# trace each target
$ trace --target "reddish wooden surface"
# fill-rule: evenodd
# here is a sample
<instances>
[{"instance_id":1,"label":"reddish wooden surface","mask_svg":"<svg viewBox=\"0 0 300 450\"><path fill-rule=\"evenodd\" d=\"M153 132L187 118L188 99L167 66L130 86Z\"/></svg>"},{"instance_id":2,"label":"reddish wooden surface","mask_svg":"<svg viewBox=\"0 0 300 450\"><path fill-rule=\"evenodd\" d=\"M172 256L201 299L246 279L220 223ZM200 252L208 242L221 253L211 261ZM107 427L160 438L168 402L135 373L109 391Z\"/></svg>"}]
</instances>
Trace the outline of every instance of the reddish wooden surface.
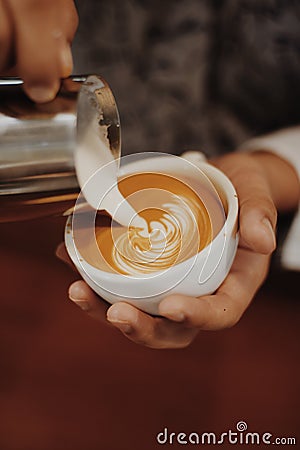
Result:
<instances>
[{"instance_id":1,"label":"reddish wooden surface","mask_svg":"<svg viewBox=\"0 0 300 450\"><path fill-rule=\"evenodd\" d=\"M25 223L0 225L1 266L0 363L1 367L0 402L0 450L125 450L162 448L156 442L156 436L166 425L170 431L198 432L234 430L237 422L241 420L247 421L249 431L269 432L276 436L296 436L300 429L299 386L300 375L299 352L299 274L276 275L270 279L240 323L232 329L220 332L203 332L187 350L158 351L140 347L130 342L115 330L92 321L66 298L67 287L77 276L54 256L54 251L63 234L63 219L53 219ZM182 445L169 445L168 448L182 448ZM228 444L221 448L235 447Z\"/></svg>"}]
</instances>

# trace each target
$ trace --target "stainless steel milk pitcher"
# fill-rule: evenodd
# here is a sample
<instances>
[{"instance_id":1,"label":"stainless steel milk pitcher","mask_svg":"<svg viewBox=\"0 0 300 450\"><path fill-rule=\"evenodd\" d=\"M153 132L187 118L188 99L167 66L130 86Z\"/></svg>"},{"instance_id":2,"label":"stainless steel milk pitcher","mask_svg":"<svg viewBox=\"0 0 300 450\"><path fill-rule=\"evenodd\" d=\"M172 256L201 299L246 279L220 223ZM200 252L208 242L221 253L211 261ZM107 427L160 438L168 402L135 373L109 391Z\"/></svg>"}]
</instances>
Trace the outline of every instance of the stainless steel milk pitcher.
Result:
<instances>
[{"instance_id":1,"label":"stainless steel milk pitcher","mask_svg":"<svg viewBox=\"0 0 300 450\"><path fill-rule=\"evenodd\" d=\"M74 161L73 156L76 143L76 119L78 96L81 86L87 80L88 76L72 76L67 79L62 80L60 91L54 100L45 104L35 104L24 93L22 89L23 80L16 78L0 78L0 222L26 219L63 212L72 206L79 190L74 168ZM99 122L99 126L106 126L105 130L110 131L109 140L112 152L119 148L120 143L115 131L119 132L119 122L109 128L104 119L104 125ZM106 102L104 93L110 92L106 82L97 76L90 76L103 82L103 97L100 101L101 117L105 119L112 117L109 109L105 115Z\"/></svg>"}]
</instances>

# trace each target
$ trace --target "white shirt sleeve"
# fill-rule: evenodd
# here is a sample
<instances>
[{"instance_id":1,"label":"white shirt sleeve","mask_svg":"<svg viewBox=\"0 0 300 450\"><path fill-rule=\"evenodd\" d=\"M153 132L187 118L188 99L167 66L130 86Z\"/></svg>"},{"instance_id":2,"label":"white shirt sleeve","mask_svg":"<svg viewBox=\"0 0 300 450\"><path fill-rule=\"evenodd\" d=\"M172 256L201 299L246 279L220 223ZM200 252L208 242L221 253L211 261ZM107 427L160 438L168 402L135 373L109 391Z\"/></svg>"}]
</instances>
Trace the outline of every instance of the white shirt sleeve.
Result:
<instances>
[{"instance_id":1,"label":"white shirt sleeve","mask_svg":"<svg viewBox=\"0 0 300 450\"><path fill-rule=\"evenodd\" d=\"M263 150L273 152L290 163L296 170L300 178L300 126L288 128L263 136L254 138L246 142L239 147L238 151L259 151ZM295 270L300 270L300 207L299 207L282 249L281 260L282 266L288 269Z\"/></svg>"}]
</instances>

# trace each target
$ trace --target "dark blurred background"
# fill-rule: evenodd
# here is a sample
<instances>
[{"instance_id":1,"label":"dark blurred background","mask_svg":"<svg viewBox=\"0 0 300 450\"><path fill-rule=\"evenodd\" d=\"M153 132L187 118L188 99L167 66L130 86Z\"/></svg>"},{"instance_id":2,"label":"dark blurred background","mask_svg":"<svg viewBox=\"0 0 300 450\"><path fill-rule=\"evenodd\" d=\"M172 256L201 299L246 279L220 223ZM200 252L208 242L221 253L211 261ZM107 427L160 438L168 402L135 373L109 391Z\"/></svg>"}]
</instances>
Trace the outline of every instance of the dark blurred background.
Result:
<instances>
[{"instance_id":1,"label":"dark blurred background","mask_svg":"<svg viewBox=\"0 0 300 450\"><path fill-rule=\"evenodd\" d=\"M156 351L134 345L109 326L93 322L66 298L68 285L79 276L55 257L55 248L63 238L64 218L43 218L32 222L0 225L1 271L0 360L0 450L151 450L157 447L156 435L165 427L174 432L225 432L234 428L239 420L247 422L249 431L271 433L275 436L296 436L300 429L299 406L299 274L273 269L268 280L239 324L232 329L215 333L203 331L189 348L181 350ZM233 149L250 136L299 122L299 87L300 9L298 1L284 0L165 1L151 0L77 1L81 22L74 44L75 72L102 74L113 88L120 109L123 137L123 153L156 150L180 153L186 149L202 149L208 154L217 154Z\"/></svg>"},{"instance_id":2,"label":"dark blurred background","mask_svg":"<svg viewBox=\"0 0 300 450\"><path fill-rule=\"evenodd\" d=\"M300 122L300 56L300 2L295 0L113 0L106 2L99 0L76 1L81 21L74 44L75 72L101 73L112 86L120 110L123 133L123 153L154 150L180 153L186 149L200 149L209 154L217 154L226 151L233 151L238 145L251 136L264 133Z\"/></svg>"}]
</instances>

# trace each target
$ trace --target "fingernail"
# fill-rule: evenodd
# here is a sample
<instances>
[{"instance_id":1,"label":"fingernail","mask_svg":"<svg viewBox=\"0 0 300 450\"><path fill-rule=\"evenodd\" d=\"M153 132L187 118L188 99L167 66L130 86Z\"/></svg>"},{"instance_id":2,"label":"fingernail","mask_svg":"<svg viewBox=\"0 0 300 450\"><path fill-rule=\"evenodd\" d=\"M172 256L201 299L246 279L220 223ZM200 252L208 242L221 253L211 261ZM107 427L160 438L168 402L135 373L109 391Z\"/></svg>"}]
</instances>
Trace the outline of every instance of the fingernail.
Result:
<instances>
[{"instance_id":1,"label":"fingernail","mask_svg":"<svg viewBox=\"0 0 300 450\"><path fill-rule=\"evenodd\" d=\"M122 314L120 314L119 310L118 305L114 305L110 307L107 312L107 320L111 322L129 323L128 320L124 320L124 318L122 318Z\"/></svg>"},{"instance_id":2,"label":"fingernail","mask_svg":"<svg viewBox=\"0 0 300 450\"><path fill-rule=\"evenodd\" d=\"M84 311L86 311L90 310L90 306L88 302L84 300L76 299L70 297L70 300L74 303Z\"/></svg>"},{"instance_id":3,"label":"fingernail","mask_svg":"<svg viewBox=\"0 0 300 450\"><path fill-rule=\"evenodd\" d=\"M185 320L185 316L183 312L179 311L170 311L172 312L167 312L163 313L163 317L164 316L173 321L178 322L183 322Z\"/></svg>"},{"instance_id":4,"label":"fingernail","mask_svg":"<svg viewBox=\"0 0 300 450\"><path fill-rule=\"evenodd\" d=\"M111 307L107 312L107 320L121 331L126 334L130 334L133 330L133 329L132 325L127 321L129 320L123 320L120 318L118 308Z\"/></svg>"},{"instance_id":5,"label":"fingernail","mask_svg":"<svg viewBox=\"0 0 300 450\"><path fill-rule=\"evenodd\" d=\"M55 98L57 91L54 87L46 86L40 86L34 85L36 86L30 86L25 88L27 94L31 99L37 103L46 103L53 100Z\"/></svg>"},{"instance_id":6,"label":"fingernail","mask_svg":"<svg viewBox=\"0 0 300 450\"><path fill-rule=\"evenodd\" d=\"M62 49L61 53L62 71L62 76L63 78L67 77L72 73L73 67L73 59L71 49L69 45L65 45Z\"/></svg>"},{"instance_id":7,"label":"fingernail","mask_svg":"<svg viewBox=\"0 0 300 450\"><path fill-rule=\"evenodd\" d=\"M126 334L130 334L133 330L132 326L127 322L125 321L120 321L110 320L108 319L109 322L116 327L121 331Z\"/></svg>"},{"instance_id":8,"label":"fingernail","mask_svg":"<svg viewBox=\"0 0 300 450\"><path fill-rule=\"evenodd\" d=\"M272 237L272 243L274 249L276 246L276 238L274 230L272 225L269 219L265 217L266 218L262 219L262 222L265 228L268 232L269 236Z\"/></svg>"}]
</instances>

